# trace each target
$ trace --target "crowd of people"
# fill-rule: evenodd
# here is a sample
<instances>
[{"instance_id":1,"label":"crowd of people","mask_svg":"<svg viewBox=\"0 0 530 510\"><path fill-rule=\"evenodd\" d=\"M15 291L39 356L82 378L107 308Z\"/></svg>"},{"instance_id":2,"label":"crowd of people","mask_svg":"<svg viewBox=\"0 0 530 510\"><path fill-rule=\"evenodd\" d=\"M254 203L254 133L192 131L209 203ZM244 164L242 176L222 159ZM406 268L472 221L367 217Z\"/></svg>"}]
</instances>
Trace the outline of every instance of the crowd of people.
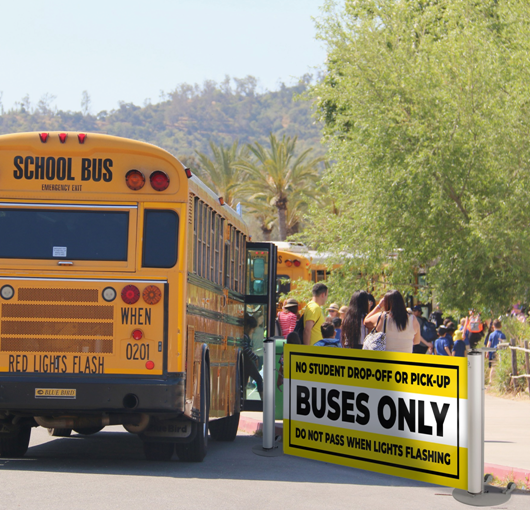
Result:
<instances>
[{"instance_id":1,"label":"crowd of people","mask_svg":"<svg viewBox=\"0 0 530 510\"><path fill-rule=\"evenodd\" d=\"M363 290L354 292L347 307L332 302L323 314L323 309L328 298L328 287L322 283L316 283L312 289L312 299L307 304L303 313L299 316L299 303L293 298L286 299L277 318L278 333L286 339L286 343L307 345L356 349L362 349L366 339L370 333L385 332L385 351L461 357L467 356L468 350L475 348L484 337L484 325L478 314L471 310L468 316L461 319L457 327L451 318L444 319L440 310L434 310L428 318L423 316L424 307L417 305L411 308L407 308L402 294L396 290L389 291L377 302L373 295ZM495 349L506 337L502 331L502 323L498 318L491 322L484 346ZM495 352L487 352L490 369L490 382L495 370ZM279 388L284 380L281 368L277 382Z\"/></svg>"},{"instance_id":2,"label":"crowd of people","mask_svg":"<svg viewBox=\"0 0 530 510\"><path fill-rule=\"evenodd\" d=\"M475 347L484 336L483 325L479 315L471 310L468 317L462 318L457 327L451 318L444 319L440 310L435 310L428 319L423 316L423 308L420 304L408 309L402 295L398 290L390 290L377 302L373 295L363 290L357 291L352 295L348 306L341 306L337 303L330 303L325 316L322 310L328 298L328 287L322 283L318 283L313 286L311 300L306 306L300 322L298 315L299 304L294 298L287 299L278 315L280 334L285 338L292 333L296 334L297 323L302 322L298 333L299 343L307 345L362 349L366 338L370 332L384 332L386 341L385 350L395 352L428 354L440 356L465 357L469 349ZM492 326L492 331L488 338L487 346L494 348L505 338L500 320L494 320ZM490 367L494 359L494 353L489 353Z\"/></svg>"}]
</instances>

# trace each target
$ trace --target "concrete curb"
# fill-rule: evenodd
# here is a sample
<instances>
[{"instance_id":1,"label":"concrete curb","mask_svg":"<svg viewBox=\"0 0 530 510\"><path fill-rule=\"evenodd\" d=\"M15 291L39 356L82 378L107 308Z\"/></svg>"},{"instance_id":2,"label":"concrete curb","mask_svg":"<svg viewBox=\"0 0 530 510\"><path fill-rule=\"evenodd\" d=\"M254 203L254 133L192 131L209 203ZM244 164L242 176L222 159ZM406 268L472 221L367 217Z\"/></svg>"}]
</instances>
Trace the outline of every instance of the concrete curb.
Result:
<instances>
[{"instance_id":1,"label":"concrete curb","mask_svg":"<svg viewBox=\"0 0 530 510\"><path fill-rule=\"evenodd\" d=\"M252 418L241 415L239 423L239 430L246 433L253 434L262 434L263 430L263 422ZM275 436L283 435L283 424L276 423L275 430Z\"/></svg>"},{"instance_id":2,"label":"concrete curb","mask_svg":"<svg viewBox=\"0 0 530 510\"><path fill-rule=\"evenodd\" d=\"M523 484L527 490L530 486L530 470L509 467L485 463L485 473L490 474L502 481L514 481L520 489ZM239 425L239 430L246 433L253 434L262 434L263 429L263 425L262 421L241 415ZM275 430L275 435L283 436L283 423L276 423Z\"/></svg>"},{"instance_id":3,"label":"concrete curb","mask_svg":"<svg viewBox=\"0 0 530 510\"><path fill-rule=\"evenodd\" d=\"M526 489L530 488L530 470L509 467L485 463L484 468L486 474L490 474L502 481L514 481L520 489L522 484Z\"/></svg>"}]
</instances>

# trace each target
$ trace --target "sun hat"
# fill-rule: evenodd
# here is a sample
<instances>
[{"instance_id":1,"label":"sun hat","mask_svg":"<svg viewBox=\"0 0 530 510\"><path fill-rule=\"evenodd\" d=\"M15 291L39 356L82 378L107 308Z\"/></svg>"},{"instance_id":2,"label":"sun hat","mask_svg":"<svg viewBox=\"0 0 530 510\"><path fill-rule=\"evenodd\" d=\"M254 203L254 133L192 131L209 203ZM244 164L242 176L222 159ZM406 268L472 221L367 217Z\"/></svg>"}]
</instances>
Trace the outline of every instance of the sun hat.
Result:
<instances>
[{"instance_id":1,"label":"sun hat","mask_svg":"<svg viewBox=\"0 0 530 510\"><path fill-rule=\"evenodd\" d=\"M337 303L333 303L328 307L328 311L331 310L337 311L338 313L339 309L339 305Z\"/></svg>"}]
</instances>

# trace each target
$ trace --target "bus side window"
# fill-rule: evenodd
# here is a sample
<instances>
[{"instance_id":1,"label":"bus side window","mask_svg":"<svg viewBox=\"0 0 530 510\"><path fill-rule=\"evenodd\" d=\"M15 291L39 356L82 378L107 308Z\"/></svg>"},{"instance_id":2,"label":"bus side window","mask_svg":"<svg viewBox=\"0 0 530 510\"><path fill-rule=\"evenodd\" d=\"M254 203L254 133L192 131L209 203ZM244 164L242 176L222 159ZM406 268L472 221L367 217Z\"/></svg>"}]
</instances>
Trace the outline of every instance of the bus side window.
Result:
<instances>
[{"instance_id":1,"label":"bus side window","mask_svg":"<svg viewBox=\"0 0 530 510\"><path fill-rule=\"evenodd\" d=\"M225 283L225 287L230 288L230 243L228 240L225 244L224 255L224 265Z\"/></svg>"}]
</instances>

